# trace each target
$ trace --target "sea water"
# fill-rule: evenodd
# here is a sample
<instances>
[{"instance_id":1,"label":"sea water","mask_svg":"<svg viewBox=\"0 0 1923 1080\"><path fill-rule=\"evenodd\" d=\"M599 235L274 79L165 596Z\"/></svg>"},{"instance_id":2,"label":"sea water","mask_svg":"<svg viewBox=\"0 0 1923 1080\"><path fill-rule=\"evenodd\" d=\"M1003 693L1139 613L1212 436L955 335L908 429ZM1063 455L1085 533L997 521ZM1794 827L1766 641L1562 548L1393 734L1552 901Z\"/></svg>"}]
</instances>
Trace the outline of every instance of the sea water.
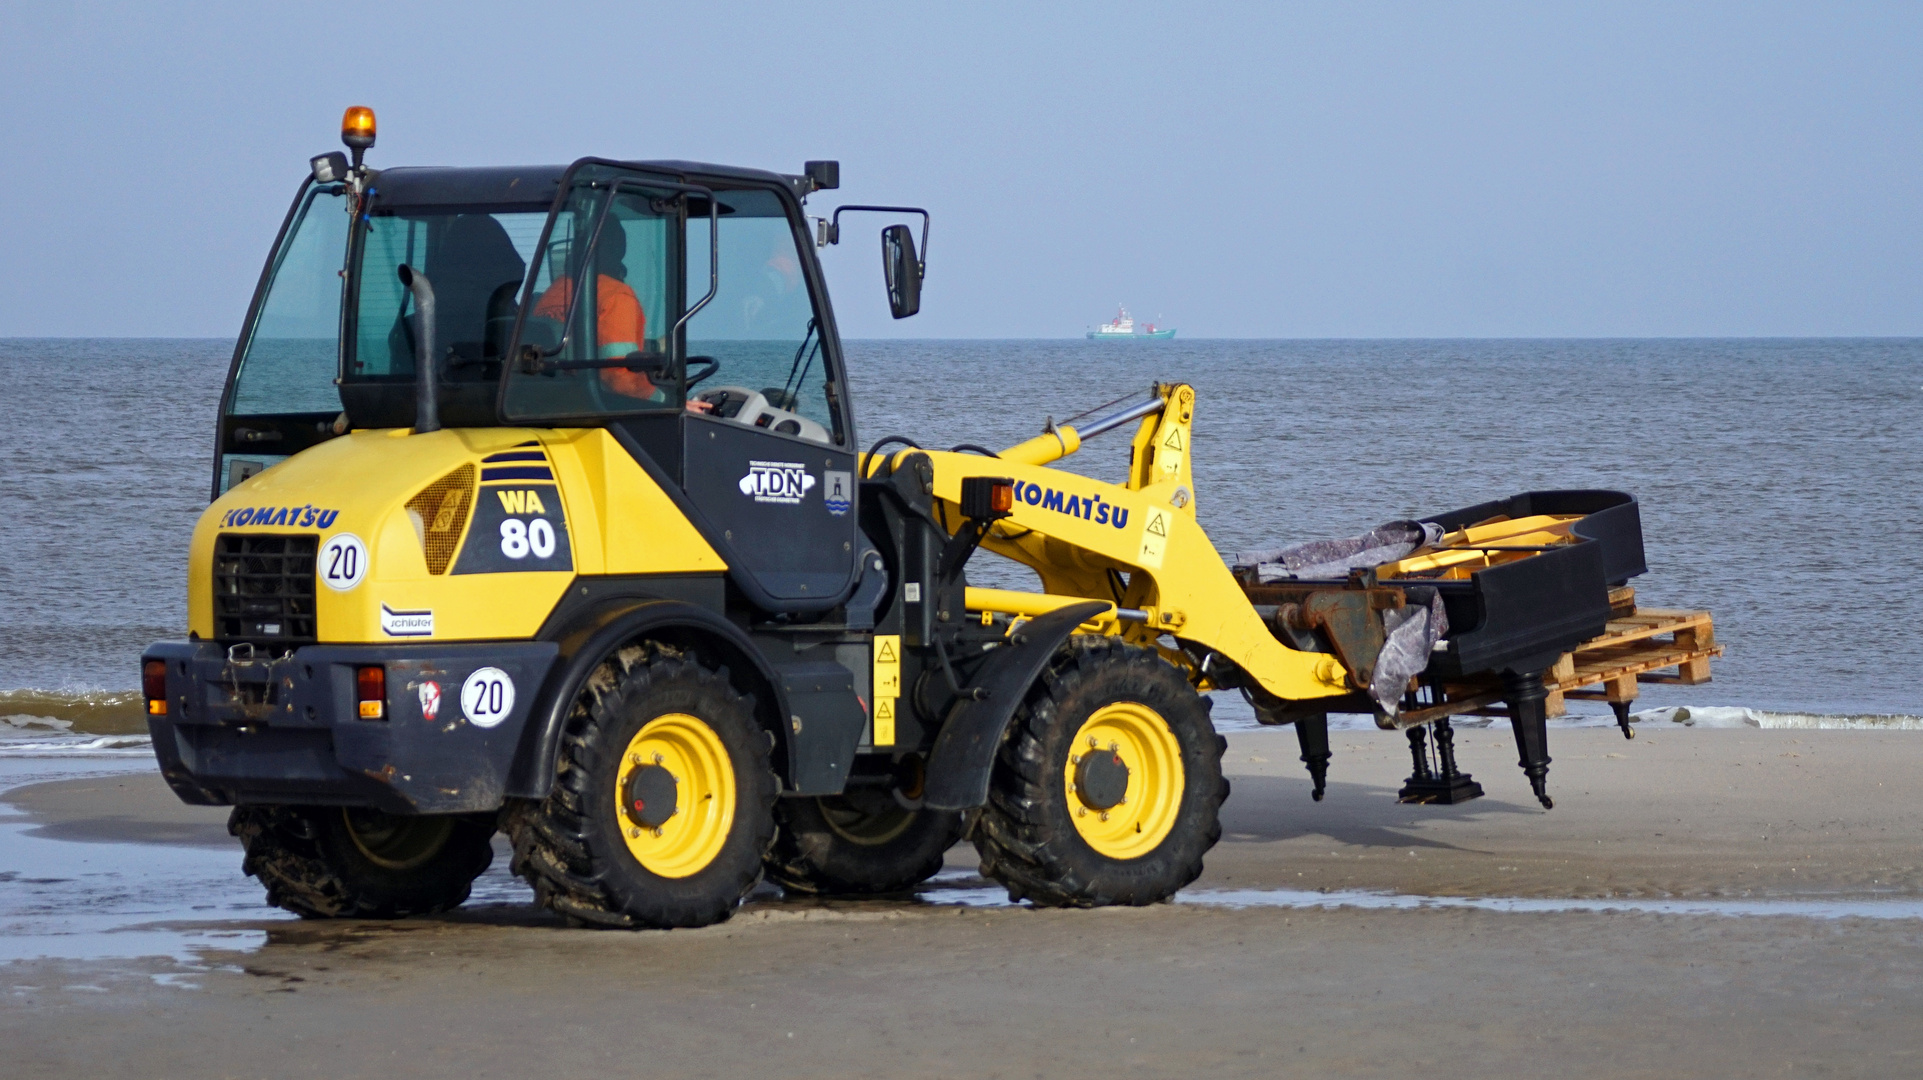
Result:
<instances>
[{"instance_id":1,"label":"sea water","mask_svg":"<svg viewBox=\"0 0 1923 1080\"><path fill-rule=\"evenodd\" d=\"M1707 687L1646 687L1644 721L1683 726L1916 726L1923 704L1908 678L1923 626L1923 488L1923 340L1082 342L1077 341L851 342L848 349L860 445L898 434L930 447L1012 445L1071 415L1159 381L1189 381L1199 390L1193 453L1198 518L1223 553L1355 533L1390 519L1439 512L1536 488L1605 486L1640 498L1650 572L1635 582L1644 605L1711 609L1727 652ZM153 766L138 721L138 655L150 640L184 634L187 543L211 486L214 418L232 344L224 341L0 340L0 430L10 436L0 479L0 785ZM44 837L0 805L0 957L174 954L258 945L260 919L277 918L226 850L67 843ZM1183 893L1188 903L1246 906L1483 906L1499 910L1574 909L1916 918L1913 901L1815 904L1429 898L1280 892ZM1127 433L1093 439L1065 468L1118 481L1127 467ZM966 876L929 883L926 903L1006 904L1006 893ZM526 904L527 892L500 860L476 885L476 904ZM1248 723L1247 708L1218 694L1217 718L1227 728ZM982 574L999 584L1024 585L1020 568L983 563ZM89 909L73 918L76 889Z\"/></svg>"},{"instance_id":2,"label":"sea water","mask_svg":"<svg viewBox=\"0 0 1923 1080\"><path fill-rule=\"evenodd\" d=\"M1199 520L1223 553L1355 533L1390 519L1434 513L1537 488L1599 487L1626 490L1641 499L1649 573L1635 582L1643 605L1710 609L1726 653L1707 687L1645 687L1643 706L1720 706L1817 717L1916 716L1923 707L1910 676L1923 632L1923 340L1583 340L1177 341L1159 343L1064 341L857 341L847 347L860 446L897 434L931 447L1012 445L1071 415L1160 381L1189 381L1198 391L1192 456ZM144 645L184 631L187 540L210 491L215 416L232 342L215 340L0 340L0 428L10 436L7 466L0 470L0 717L0 741L113 732L103 718L127 715ZM1062 466L1109 481L1125 475L1129 435L1120 430L1092 440ZM984 565L983 572L1018 586L1023 570ZM35 726L28 716L73 722L73 730ZM1223 702L1217 714L1232 722L1238 702Z\"/></svg>"}]
</instances>

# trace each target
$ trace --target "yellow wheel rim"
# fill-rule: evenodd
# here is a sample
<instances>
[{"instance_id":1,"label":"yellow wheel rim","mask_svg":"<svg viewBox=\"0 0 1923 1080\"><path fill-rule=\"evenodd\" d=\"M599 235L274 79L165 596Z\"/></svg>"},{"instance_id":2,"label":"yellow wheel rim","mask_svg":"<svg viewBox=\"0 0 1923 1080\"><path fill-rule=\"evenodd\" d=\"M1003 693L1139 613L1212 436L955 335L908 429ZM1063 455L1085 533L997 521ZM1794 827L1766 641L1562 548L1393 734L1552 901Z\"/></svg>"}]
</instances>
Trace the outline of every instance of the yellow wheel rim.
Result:
<instances>
[{"instance_id":1,"label":"yellow wheel rim","mask_svg":"<svg viewBox=\"0 0 1923 1080\"><path fill-rule=\"evenodd\" d=\"M1181 747L1167 724L1155 710L1135 702L1117 702L1098 709L1077 731L1064 764L1065 791L1077 833L1099 854L1121 861L1149 854L1167 837L1179 815L1185 784ZM1092 754L1108 755L1107 762L1087 762L1105 769L1105 777L1092 777L1083 762ZM1115 758L1126 772L1125 790L1121 788ZM1079 782L1104 778L1111 790L1102 791L1100 784ZM1121 801L1113 801L1118 788Z\"/></svg>"},{"instance_id":2,"label":"yellow wheel rim","mask_svg":"<svg viewBox=\"0 0 1923 1080\"><path fill-rule=\"evenodd\" d=\"M633 736L625 750L614 783L614 800L619 826L630 853L647 870L661 877L680 878L692 875L707 867L722 851L731 828L736 806L735 780L730 757L716 733L696 716L671 712L652 720ZM675 802L673 815L651 828L636 821L625 804L630 776L643 767L663 768L673 780Z\"/></svg>"}]
</instances>

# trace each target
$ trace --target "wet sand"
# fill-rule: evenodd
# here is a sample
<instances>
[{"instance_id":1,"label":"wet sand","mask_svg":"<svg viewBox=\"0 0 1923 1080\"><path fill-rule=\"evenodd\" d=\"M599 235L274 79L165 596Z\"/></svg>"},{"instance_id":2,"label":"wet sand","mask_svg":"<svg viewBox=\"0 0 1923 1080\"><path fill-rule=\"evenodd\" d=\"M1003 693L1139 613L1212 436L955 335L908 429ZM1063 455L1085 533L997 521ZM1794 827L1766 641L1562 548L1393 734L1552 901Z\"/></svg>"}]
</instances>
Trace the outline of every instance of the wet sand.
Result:
<instances>
[{"instance_id":1,"label":"wet sand","mask_svg":"<svg viewBox=\"0 0 1923 1080\"><path fill-rule=\"evenodd\" d=\"M1923 1064L1923 919L1211 907L1187 903L1093 913L947 907L903 902L796 904L760 896L729 924L705 930L631 934L572 931L498 891L495 900L447 917L389 924L256 921L268 943L254 952L208 952L199 966L162 959L0 964L0 1075L500 1075L1075 1076L1309 1075L1682 1076L1918 1075ZM1391 801L1409 762L1399 737L1340 733L1327 801L1312 803L1289 731L1232 735L1224 838L1187 898L1240 889L1375 889L1443 896L1923 899L1923 799L1914 780L1916 733L1646 730L1632 743L1609 729L1553 732L1552 812L1530 799L1507 731L1465 729L1457 737L1463 763L1491 794L1459 807L1405 807ZM68 840L225 847L224 812L179 807L150 774L35 785L6 795L43 836ZM947 890L982 888L966 846L950 854Z\"/></svg>"}]
</instances>

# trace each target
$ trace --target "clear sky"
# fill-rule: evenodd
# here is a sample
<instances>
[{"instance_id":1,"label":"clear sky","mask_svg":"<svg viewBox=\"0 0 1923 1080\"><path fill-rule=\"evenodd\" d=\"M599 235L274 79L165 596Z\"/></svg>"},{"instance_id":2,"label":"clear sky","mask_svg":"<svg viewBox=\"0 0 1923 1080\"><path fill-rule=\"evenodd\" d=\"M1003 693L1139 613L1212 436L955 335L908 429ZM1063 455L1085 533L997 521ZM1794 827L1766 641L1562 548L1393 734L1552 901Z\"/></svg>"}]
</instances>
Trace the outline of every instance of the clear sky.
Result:
<instances>
[{"instance_id":1,"label":"clear sky","mask_svg":"<svg viewBox=\"0 0 1923 1080\"><path fill-rule=\"evenodd\" d=\"M0 232L0 336L226 336L235 333L274 230L312 154L336 148L341 109L368 103L381 118L375 165L561 162L581 156L683 157L797 172L806 157L839 158L845 187L810 200L818 213L842 201L920 202L935 214L923 315L897 324L887 318L872 221L825 257L845 336L1074 337L1124 304L1191 337L1426 336L1881 335L1923 333L1923 8L1913 4L1584 4L678 3L110 3L15 0L0 32L0 115L9 126Z\"/></svg>"}]
</instances>

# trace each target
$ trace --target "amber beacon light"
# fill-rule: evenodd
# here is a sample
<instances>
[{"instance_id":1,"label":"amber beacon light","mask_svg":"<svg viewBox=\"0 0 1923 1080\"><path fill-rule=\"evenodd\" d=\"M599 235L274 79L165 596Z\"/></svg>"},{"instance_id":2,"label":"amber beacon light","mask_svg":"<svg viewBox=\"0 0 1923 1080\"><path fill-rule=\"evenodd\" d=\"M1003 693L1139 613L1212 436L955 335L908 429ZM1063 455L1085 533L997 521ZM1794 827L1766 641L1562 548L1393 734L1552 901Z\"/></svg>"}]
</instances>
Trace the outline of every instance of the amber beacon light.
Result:
<instances>
[{"instance_id":1,"label":"amber beacon light","mask_svg":"<svg viewBox=\"0 0 1923 1080\"><path fill-rule=\"evenodd\" d=\"M353 151L353 163L355 168L359 168L364 152L374 146L376 141L376 120L374 111L370 107L357 105L347 108L343 116L341 136L343 143Z\"/></svg>"}]
</instances>

